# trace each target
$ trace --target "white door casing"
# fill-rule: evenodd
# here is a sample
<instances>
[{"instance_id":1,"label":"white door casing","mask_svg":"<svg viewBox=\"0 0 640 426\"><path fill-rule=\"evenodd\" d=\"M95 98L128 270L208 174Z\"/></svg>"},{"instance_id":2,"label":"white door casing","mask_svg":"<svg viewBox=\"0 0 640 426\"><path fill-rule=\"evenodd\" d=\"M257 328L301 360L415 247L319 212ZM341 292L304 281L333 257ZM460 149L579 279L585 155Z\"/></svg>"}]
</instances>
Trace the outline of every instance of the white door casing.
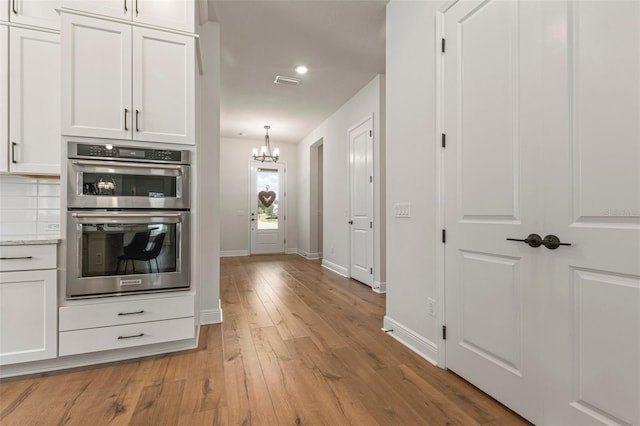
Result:
<instances>
[{"instance_id":1,"label":"white door casing","mask_svg":"<svg viewBox=\"0 0 640 426\"><path fill-rule=\"evenodd\" d=\"M371 287L373 286L373 201L373 116L370 116L348 130L349 146L349 207L350 217L349 221L350 253L349 276Z\"/></svg>"},{"instance_id":2,"label":"white door casing","mask_svg":"<svg viewBox=\"0 0 640 426\"><path fill-rule=\"evenodd\" d=\"M250 254L284 253L286 236L286 163L279 163L250 161L250 185L249 198L250 215L249 219L250 233Z\"/></svg>"},{"instance_id":3,"label":"white door casing","mask_svg":"<svg viewBox=\"0 0 640 426\"><path fill-rule=\"evenodd\" d=\"M459 2L445 14L446 52L444 56L444 127L447 137L444 159L445 212L447 236L445 250L447 350L447 366L533 422L541 424L640 424L640 178L640 3L631 1L551 2L493 2ZM505 237L523 238L534 232L541 236L554 235L570 245L551 250L543 246L533 248L521 242L505 241Z\"/></svg>"},{"instance_id":4,"label":"white door casing","mask_svg":"<svg viewBox=\"0 0 640 426\"><path fill-rule=\"evenodd\" d=\"M59 143L60 127L60 85L51 83L60 81L60 35L49 32L12 27L9 31L10 46L9 51L9 88L9 172L16 172L54 174L60 174L60 164L61 160Z\"/></svg>"}]
</instances>

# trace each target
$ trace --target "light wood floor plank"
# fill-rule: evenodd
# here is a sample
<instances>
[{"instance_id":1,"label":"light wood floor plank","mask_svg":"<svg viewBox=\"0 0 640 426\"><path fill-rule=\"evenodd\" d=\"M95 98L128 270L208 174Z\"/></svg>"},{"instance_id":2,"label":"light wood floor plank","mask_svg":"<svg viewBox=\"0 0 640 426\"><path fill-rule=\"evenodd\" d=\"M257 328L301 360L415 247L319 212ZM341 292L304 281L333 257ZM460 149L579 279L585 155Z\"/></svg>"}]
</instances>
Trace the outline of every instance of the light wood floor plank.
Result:
<instances>
[{"instance_id":1,"label":"light wood floor plank","mask_svg":"<svg viewBox=\"0 0 640 426\"><path fill-rule=\"evenodd\" d=\"M307 260L295 254L221 258L220 292L225 324L201 326L199 348L189 351L35 376L0 380L0 425L195 425L286 425L309 424L344 425L527 425L524 420L453 373L433 366L380 330L385 312L385 295L375 294L365 285L342 277L322 267L319 260Z\"/></svg>"}]
</instances>

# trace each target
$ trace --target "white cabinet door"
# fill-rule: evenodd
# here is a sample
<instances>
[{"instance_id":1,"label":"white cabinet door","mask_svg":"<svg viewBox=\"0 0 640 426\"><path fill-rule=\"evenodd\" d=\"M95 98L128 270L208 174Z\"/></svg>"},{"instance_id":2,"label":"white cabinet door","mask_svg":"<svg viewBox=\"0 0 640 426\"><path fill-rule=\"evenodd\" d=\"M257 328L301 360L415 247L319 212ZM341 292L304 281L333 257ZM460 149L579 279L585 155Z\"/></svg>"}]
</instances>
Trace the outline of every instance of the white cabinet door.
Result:
<instances>
[{"instance_id":1,"label":"white cabinet door","mask_svg":"<svg viewBox=\"0 0 640 426\"><path fill-rule=\"evenodd\" d=\"M60 87L57 83L60 79L60 35L51 33L14 27L10 29L10 66L9 75L10 79L9 140L9 172L56 174L60 174Z\"/></svg>"},{"instance_id":2,"label":"white cabinet door","mask_svg":"<svg viewBox=\"0 0 640 426\"><path fill-rule=\"evenodd\" d=\"M62 0L9 0L10 6L9 10L10 20L13 22L34 26L57 29L61 28L59 16L55 9L61 7Z\"/></svg>"},{"instance_id":3,"label":"white cabinet door","mask_svg":"<svg viewBox=\"0 0 640 426\"><path fill-rule=\"evenodd\" d=\"M133 4L135 0L63 0L63 6L66 8L92 13L100 15L129 20L132 18Z\"/></svg>"},{"instance_id":4,"label":"white cabinet door","mask_svg":"<svg viewBox=\"0 0 640 426\"><path fill-rule=\"evenodd\" d=\"M8 272L0 273L0 365L54 358L57 354L57 297L56 270L42 270L38 271Z\"/></svg>"},{"instance_id":5,"label":"white cabinet door","mask_svg":"<svg viewBox=\"0 0 640 426\"><path fill-rule=\"evenodd\" d=\"M133 80L134 126L133 139L138 140L190 144L195 144L195 109L194 38L187 36L183 36L150 29L135 27L133 31Z\"/></svg>"},{"instance_id":6,"label":"white cabinet door","mask_svg":"<svg viewBox=\"0 0 640 426\"><path fill-rule=\"evenodd\" d=\"M194 8L195 2L191 0L132 0L134 3L133 7L134 11L134 20L138 22L190 32L194 32Z\"/></svg>"},{"instance_id":7,"label":"white cabinet door","mask_svg":"<svg viewBox=\"0 0 640 426\"><path fill-rule=\"evenodd\" d=\"M131 29L130 25L86 17L62 14L62 36L65 41L62 47L62 135L98 137L121 139L131 139L132 120L131 101Z\"/></svg>"},{"instance_id":8,"label":"white cabinet door","mask_svg":"<svg viewBox=\"0 0 640 426\"><path fill-rule=\"evenodd\" d=\"M7 172L8 170L8 113L8 62L9 58L8 47L8 41L9 27L0 24L0 172ZM6 5L0 0L0 6Z\"/></svg>"},{"instance_id":9,"label":"white cabinet door","mask_svg":"<svg viewBox=\"0 0 640 426\"><path fill-rule=\"evenodd\" d=\"M8 21L9 19L9 1L7 0L0 0L0 21Z\"/></svg>"}]
</instances>

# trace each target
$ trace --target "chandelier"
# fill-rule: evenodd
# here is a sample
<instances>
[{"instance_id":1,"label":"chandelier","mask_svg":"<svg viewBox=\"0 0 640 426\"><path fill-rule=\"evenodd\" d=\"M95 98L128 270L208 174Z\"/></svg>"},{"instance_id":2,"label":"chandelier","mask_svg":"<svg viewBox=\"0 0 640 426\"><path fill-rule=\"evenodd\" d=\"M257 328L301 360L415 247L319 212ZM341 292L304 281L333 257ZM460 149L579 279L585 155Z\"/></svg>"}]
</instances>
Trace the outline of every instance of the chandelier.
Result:
<instances>
[{"instance_id":1,"label":"chandelier","mask_svg":"<svg viewBox=\"0 0 640 426\"><path fill-rule=\"evenodd\" d=\"M253 148L252 153L253 159L257 161L265 162L265 160L270 160L274 162L274 163L278 161L279 157L279 148L274 148L272 155L268 131L270 128L269 124L264 126L266 131L265 138L265 145L261 146L260 155L257 148Z\"/></svg>"}]
</instances>

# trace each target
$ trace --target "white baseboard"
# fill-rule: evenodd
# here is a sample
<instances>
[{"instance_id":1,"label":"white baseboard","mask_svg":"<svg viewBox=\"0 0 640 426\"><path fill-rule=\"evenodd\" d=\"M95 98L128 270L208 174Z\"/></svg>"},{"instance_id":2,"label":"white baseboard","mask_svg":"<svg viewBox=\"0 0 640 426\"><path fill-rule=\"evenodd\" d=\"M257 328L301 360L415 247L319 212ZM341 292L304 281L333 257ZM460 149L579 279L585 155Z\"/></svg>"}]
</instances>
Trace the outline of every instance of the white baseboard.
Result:
<instances>
[{"instance_id":1,"label":"white baseboard","mask_svg":"<svg viewBox=\"0 0 640 426\"><path fill-rule=\"evenodd\" d=\"M296 253L303 257L310 260L321 259L322 257L322 252L315 253L311 253L298 249Z\"/></svg>"},{"instance_id":2,"label":"white baseboard","mask_svg":"<svg viewBox=\"0 0 640 426\"><path fill-rule=\"evenodd\" d=\"M200 310L199 315L200 325L209 324L218 324L223 322L222 310L220 308L216 309Z\"/></svg>"},{"instance_id":3,"label":"white baseboard","mask_svg":"<svg viewBox=\"0 0 640 426\"><path fill-rule=\"evenodd\" d=\"M372 290L376 293L377 293L381 294L386 293L386 282L382 282L374 281L374 286L373 284Z\"/></svg>"},{"instance_id":4,"label":"white baseboard","mask_svg":"<svg viewBox=\"0 0 640 426\"><path fill-rule=\"evenodd\" d=\"M322 266L344 277L348 277L348 272L347 268L341 266L326 260L327 259L323 259L322 262Z\"/></svg>"},{"instance_id":5,"label":"white baseboard","mask_svg":"<svg viewBox=\"0 0 640 426\"><path fill-rule=\"evenodd\" d=\"M245 256L249 256L250 254L249 250L230 250L228 251L221 251L220 253L220 257L228 257Z\"/></svg>"},{"instance_id":6,"label":"white baseboard","mask_svg":"<svg viewBox=\"0 0 640 426\"><path fill-rule=\"evenodd\" d=\"M412 350L435 366L437 366L438 352L438 348L436 344L422 336L407 328L385 315L383 325L383 331L388 331L387 334L394 338Z\"/></svg>"}]
</instances>

